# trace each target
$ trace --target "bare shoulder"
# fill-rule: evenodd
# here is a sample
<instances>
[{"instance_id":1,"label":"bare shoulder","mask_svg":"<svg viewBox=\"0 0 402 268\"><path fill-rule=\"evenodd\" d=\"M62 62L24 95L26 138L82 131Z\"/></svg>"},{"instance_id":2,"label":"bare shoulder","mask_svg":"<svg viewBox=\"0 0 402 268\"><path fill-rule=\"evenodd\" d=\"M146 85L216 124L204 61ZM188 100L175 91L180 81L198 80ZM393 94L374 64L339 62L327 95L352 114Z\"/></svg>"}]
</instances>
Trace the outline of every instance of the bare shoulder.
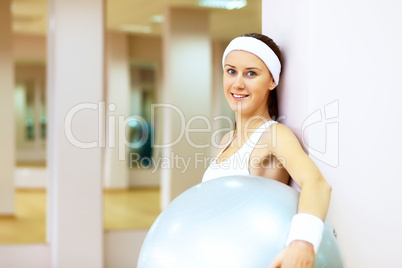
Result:
<instances>
[{"instance_id":1,"label":"bare shoulder","mask_svg":"<svg viewBox=\"0 0 402 268\"><path fill-rule=\"evenodd\" d=\"M302 149L299 141L296 136L290 128L285 125L281 123L277 123L271 125L264 134L262 138L264 138L262 142L269 145L270 151L277 152L279 151L292 149L293 150L298 149Z\"/></svg>"},{"instance_id":2,"label":"bare shoulder","mask_svg":"<svg viewBox=\"0 0 402 268\"><path fill-rule=\"evenodd\" d=\"M276 133L278 137L285 139L293 139L297 140L297 138L296 136L290 128L285 125L281 123L276 123L278 124L275 124L276 129L275 129L277 133Z\"/></svg>"}]
</instances>

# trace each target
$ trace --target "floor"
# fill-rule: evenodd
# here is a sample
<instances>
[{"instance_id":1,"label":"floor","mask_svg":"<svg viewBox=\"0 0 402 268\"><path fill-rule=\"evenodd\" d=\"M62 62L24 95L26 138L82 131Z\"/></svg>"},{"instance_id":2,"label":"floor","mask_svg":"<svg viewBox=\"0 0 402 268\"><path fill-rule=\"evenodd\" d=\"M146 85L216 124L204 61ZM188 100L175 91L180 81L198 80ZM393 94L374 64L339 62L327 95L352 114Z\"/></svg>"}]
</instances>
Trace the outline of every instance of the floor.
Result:
<instances>
[{"instance_id":1,"label":"floor","mask_svg":"<svg viewBox=\"0 0 402 268\"><path fill-rule=\"evenodd\" d=\"M159 188L140 188L140 189L109 191L104 191L104 227L105 231L116 230L126 230L149 229L161 211L159 206L160 194ZM0 216L0 244L21 244L42 243L46 242L46 190L24 190L20 189L16 191L16 216Z\"/></svg>"}]
</instances>

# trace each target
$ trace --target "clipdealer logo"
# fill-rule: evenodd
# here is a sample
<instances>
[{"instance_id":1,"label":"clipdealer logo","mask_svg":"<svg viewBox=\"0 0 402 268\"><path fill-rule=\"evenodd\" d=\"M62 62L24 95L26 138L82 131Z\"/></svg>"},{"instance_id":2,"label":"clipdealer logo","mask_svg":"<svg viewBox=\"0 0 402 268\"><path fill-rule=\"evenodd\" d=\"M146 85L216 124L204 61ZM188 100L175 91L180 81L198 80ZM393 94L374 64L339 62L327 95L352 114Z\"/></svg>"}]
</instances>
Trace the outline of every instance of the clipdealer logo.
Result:
<instances>
[{"instance_id":1,"label":"clipdealer logo","mask_svg":"<svg viewBox=\"0 0 402 268\"><path fill-rule=\"evenodd\" d=\"M147 121L140 116L134 115L127 117L120 115L109 115L105 117L106 113L106 109L110 112L116 111L116 105L112 104L107 105L103 102L97 103L81 103L71 108L66 115L64 123L64 130L67 140L73 145L79 148L88 149L99 147L107 147L111 148L118 147L119 151L119 160L126 160L127 154L126 148L141 148L150 137L148 132ZM337 167L339 163L339 101L336 100L313 112L302 122L301 141L312 157L332 167ZM200 149L212 146L218 147L220 145L215 142L216 136L222 133L233 129L234 124L230 118L226 116L218 116L213 118L213 121L220 120L228 121L229 128L212 131L212 123L209 118L200 115L192 117L187 122L183 113L177 106L169 104L152 104L152 120L155 115L155 109L163 109L163 113L175 113L179 116L180 126L180 130L177 137L171 137L166 141L161 144L158 144L152 139L152 148L168 148L175 145L181 140L185 138L190 145L195 148ZM97 140L87 141L82 141L74 135L72 128L74 117L84 110L91 110L98 113L99 129ZM141 139L132 142L127 139L127 132L126 127L133 121L141 126L142 132ZM211 140L203 144L196 144L191 139L190 134L195 132L198 133L211 133ZM202 128L193 128L191 124L195 121L203 121L205 126ZM273 147L276 144L274 134ZM103 132L106 132L106 140Z\"/></svg>"},{"instance_id":2,"label":"clipdealer logo","mask_svg":"<svg viewBox=\"0 0 402 268\"><path fill-rule=\"evenodd\" d=\"M217 136L230 130L233 129L234 125L230 117L226 116L217 116L211 119L203 115L196 115L186 120L183 112L176 106L169 104L151 104L151 122L147 122L142 116L132 115L127 117L123 115L115 115L110 113L106 116L107 112L113 112L117 109L115 104L110 104L106 106L105 102L98 103L81 103L74 106L67 112L64 122L64 131L66 139L74 146L81 149L104 148L113 148L117 147L119 150L119 160L126 160L127 155L126 148L141 148L150 138L152 148L169 148L177 144L184 139L188 144L194 148L199 149L207 148L211 146L217 147L220 145L216 141ZM179 119L180 124L177 136L173 137L170 136L165 140L158 144L154 139L154 134L151 138L147 124L155 125L155 109L163 109L159 112L166 114L175 114ZM97 113L98 123L98 133L97 137L92 137L92 141L84 141L74 134L73 127L74 118L88 112L91 113ZM128 134L127 127L131 124L138 125L141 129L141 138L134 141L127 139ZM203 144L195 143L191 137L191 133L211 133L210 140L205 140ZM212 131L212 121L217 121L222 120L227 122L230 127ZM203 122L205 126L196 128L194 122Z\"/></svg>"},{"instance_id":3,"label":"clipdealer logo","mask_svg":"<svg viewBox=\"0 0 402 268\"><path fill-rule=\"evenodd\" d=\"M337 167L339 163L339 100L336 100L313 112L304 121L302 125L302 140L303 144L307 149L310 155L320 161L332 167ZM313 140L320 140L319 144L315 143L313 146ZM318 138L324 136L324 140Z\"/></svg>"}]
</instances>

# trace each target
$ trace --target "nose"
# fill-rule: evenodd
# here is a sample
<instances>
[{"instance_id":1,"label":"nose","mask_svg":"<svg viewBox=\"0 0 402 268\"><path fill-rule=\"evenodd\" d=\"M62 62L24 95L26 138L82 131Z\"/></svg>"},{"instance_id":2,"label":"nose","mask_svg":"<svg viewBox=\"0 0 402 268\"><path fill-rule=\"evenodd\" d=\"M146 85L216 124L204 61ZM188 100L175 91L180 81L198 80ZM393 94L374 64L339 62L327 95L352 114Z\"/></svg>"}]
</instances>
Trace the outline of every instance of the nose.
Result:
<instances>
[{"instance_id":1,"label":"nose","mask_svg":"<svg viewBox=\"0 0 402 268\"><path fill-rule=\"evenodd\" d=\"M236 89L244 89L245 87L244 81L244 77L243 76L239 74L236 78L233 84L233 87Z\"/></svg>"}]
</instances>

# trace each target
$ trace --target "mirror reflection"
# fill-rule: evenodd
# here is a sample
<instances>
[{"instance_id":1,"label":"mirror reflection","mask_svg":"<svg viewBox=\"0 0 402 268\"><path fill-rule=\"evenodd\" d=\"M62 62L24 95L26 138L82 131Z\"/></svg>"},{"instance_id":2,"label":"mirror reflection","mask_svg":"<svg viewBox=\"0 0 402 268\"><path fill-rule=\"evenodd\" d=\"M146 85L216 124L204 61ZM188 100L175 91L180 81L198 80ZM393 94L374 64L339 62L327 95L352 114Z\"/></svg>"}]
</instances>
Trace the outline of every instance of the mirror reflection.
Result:
<instances>
[{"instance_id":1,"label":"mirror reflection","mask_svg":"<svg viewBox=\"0 0 402 268\"><path fill-rule=\"evenodd\" d=\"M161 142L162 116L157 113L153 115L152 104L161 103L163 91L162 59L164 10L169 7L180 7L194 9L200 8L195 1L156 1L154 6L145 6L143 1L106 1L107 27L105 35L115 43L119 43L122 47L112 47L112 51L105 51L106 69L113 70L116 60L107 53L120 53L118 62L125 70L126 76L115 78L109 73L105 74L109 81L121 81L126 80L128 89L124 100L114 99L107 94L121 88L121 84L113 82L105 85L106 103L116 103L117 112L109 114L113 116L123 115L125 119L135 115L139 117L128 120L126 128L126 139L130 144L126 149L124 161L116 163L112 152L105 152L104 205L104 230L148 230L161 210L161 172L154 164L152 160L161 156L161 152L152 147L151 140ZM12 31L14 83L15 133L15 169L14 186L15 198L9 201L15 204L15 213L0 215L0 244L46 243L46 216L47 176L46 149L47 141L46 82L47 0L19 1L13 0L11 8L12 12ZM213 57L212 62L220 62L221 50L233 36L252 31L261 32L261 1L249 1L247 6L232 10L204 7L210 14L210 37ZM225 111L223 94L218 91L213 93L212 106L217 108L211 113L220 114ZM220 72L213 76L213 87L220 90ZM121 112L121 102L127 99L127 107ZM146 131L149 138L144 142L140 141ZM149 14L149 21L142 18Z\"/></svg>"},{"instance_id":2,"label":"mirror reflection","mask_svg":"<svg viewBox=\"0 0 402 268\"><path fill-rule=\"evenodd\" d=\"M152 160L155 155L154 149L151 142L154 137L156 127L151 123L156 121L152 117L151 105L158 102L156 98L157 94L157 64L150 62L134 62L129 65L130 81L129 100L130 98L129 109L131 117L127 118L126 137L129 144L126 160L120 168L127 169L127 177L128 181L125 188L114 189L111 187L105 189L104 216L104 226L105 230L124 230L131 229L140 230L149 229L152 224L161 211L160 206L160 195L159 172L155 172L155 168Z\"/></svg>"}]
</instances>

